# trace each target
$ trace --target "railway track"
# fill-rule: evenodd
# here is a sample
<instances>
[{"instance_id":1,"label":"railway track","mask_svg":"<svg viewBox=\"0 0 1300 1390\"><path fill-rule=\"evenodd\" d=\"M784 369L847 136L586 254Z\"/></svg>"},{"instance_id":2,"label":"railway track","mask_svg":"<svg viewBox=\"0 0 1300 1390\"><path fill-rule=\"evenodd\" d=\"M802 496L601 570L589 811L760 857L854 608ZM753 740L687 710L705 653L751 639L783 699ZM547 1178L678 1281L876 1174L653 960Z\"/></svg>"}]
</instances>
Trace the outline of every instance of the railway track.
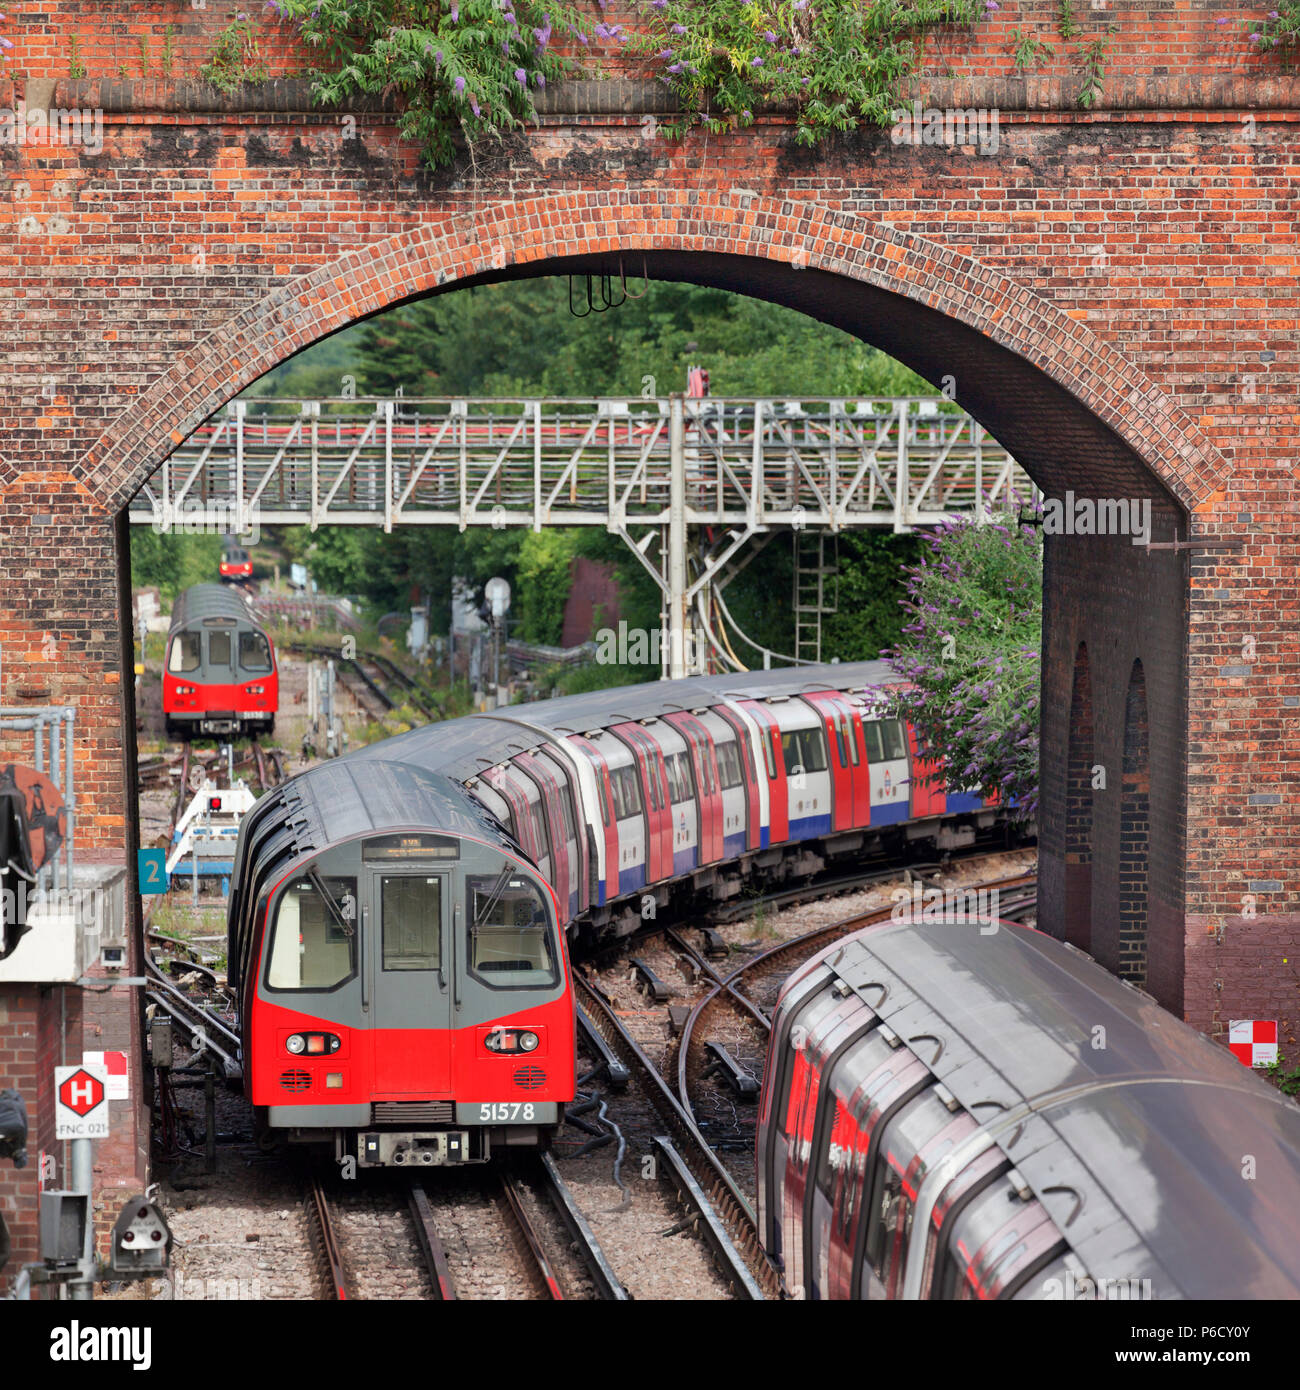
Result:
<instances>
[{"instance_id":1,"label":"railway track","mask_svg":"<svg viewBox=\"0 0 1300 1390\"><path fill-rule=\"evenodd\" d=\"M309 1173L304 1198L319 1298L353 1302L373 1294L377 1279L400 1267L402 1248L417 1252L428 1297L445 1302L483 1295L484 1275L494 1279L493 1272L461 1256L457 1276L447 1249L467 1247L466 1226L477 1225L479 1248L488 1243L481 1231L484 1223L491 1222L494 1249L511 1249L511 1267L500 1276L543 1301L568 1301L582 1282L599 1299L622 1300L628 1297L550 1156L542 1155L513 1168L495 1167L483 1173L455 1173L439 1184L434 1198L422 1184L387 1182L368 1193L339 1193L335 1179ZM347 1227L359 1225L357 1213L368 1202L381 1202L385 1236L381 1248L363 1249L355 1231L349 1236ZM394 1209L404 1209L408 1221L401 1239L391 1223ZM541 1216L546 1204L554 1212L556 1230Z\"/></svg>"},{"instance_id":2,"label":"railway track","mask_svg":"<svg viewBox=\"0 0 1300 1390\"><path fill-rule=\"evenodd\" d=\"M301 642L289 642L283 648L296 654L334 661L342 677L359 701L374 718L381 718L401 704L408 705L429 721L441 720L442 712L421 685L390 658L377 653L362 653L352 658L344 657L338 649Z\"/></svg>"}]
</instances>

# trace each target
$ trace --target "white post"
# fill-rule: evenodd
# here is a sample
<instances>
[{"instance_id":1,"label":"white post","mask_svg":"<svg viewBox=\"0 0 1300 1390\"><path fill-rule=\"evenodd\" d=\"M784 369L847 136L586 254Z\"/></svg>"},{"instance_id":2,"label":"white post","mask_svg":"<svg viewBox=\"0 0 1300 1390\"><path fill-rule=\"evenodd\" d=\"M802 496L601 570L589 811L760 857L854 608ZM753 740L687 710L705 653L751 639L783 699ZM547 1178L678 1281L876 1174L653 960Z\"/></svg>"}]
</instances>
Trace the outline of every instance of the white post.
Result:
<instances>
[{"instance_id":1,"label":"white post","mask_svg":"<svg viewBox=\"0 0 1300 1390\"><path fill-rule=\"evenodd\" d=\"M687 611L687 579L686 475L684 437L684 404L682 393L672 393L670 400L670 479L667 572L668 583L667 606L667 674L669 679L681 679L687 675L685 646Z\"/></svg>"}]
</instances>

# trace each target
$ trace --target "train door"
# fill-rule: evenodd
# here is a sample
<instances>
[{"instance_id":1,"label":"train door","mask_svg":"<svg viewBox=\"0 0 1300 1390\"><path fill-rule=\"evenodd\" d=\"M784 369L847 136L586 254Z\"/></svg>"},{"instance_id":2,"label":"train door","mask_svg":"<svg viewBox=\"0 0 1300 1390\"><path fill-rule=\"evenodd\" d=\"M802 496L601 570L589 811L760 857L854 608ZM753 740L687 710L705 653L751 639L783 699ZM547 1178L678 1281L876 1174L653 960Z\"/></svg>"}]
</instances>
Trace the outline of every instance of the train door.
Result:
<instances>
[{"instance_id":1,"label":"train door","mask_svg":"<svg viewBox=\"0 0 1300 1390\"><path fill-rule=\"evenodd\" d=\"M597 904L602 905L618 895L619 846L617 827L609 768L603 753L590 741L573 734L568 741L578 749L577 756L586 758L594 770L600 821L594 832L603 838L604 850L603 858L604 876L597 875L595 897Z\"/></svg>"},{"instance_id":2,"label":"train door","mask_svg":"<svg viewBox=\"0 0 1300 1390\"><path fill-rule=\"evenodd\" d=\"M941 761L921 759L916 730L909 723L906 727L911 764L911 814L913 819L944 814L948 808Z\"/></svg>"},{"instance_id":3,"label":"train door","mask_svg":"<svg viewBox=\"0 0 1300 1390\"><path fill-rule=\"evenodd\" d=\"M456 950L452 927L451 874L433 867L423 868L404 863L366 865L363 913L364 998L371 1018L374 1096L377 1100L416 1096L440 1099L451 1091L451 1004ZM362 853L370 858L369 846Z\"/></svg>"},{"instance_id":4,"label":"train door","mask_svg":"<svg viewBox=\"0 0 1300 1390\"><path fill-rule=\"evenodd\" d=\"M587 829L581 810L581 792L577 775L571 764L548 747L538 756L554 780L567 837L566 850L569 866L569 885L573 903L570 910L574 914L584 912L591 904L591 866L589 862L593 850L586 833Z\"/></svg>"},{"instance_id":5,"label":"train door","mask_svg":"<svg viewBox=\"0 0 1300 1390\"><path fill-rule=\"evenodd\" d=\"M756 770L754 746L757 736L746 717L737 710L726 706L717 706L712 712L733 731L745 801L745 839L735 850L760 848L766 844L767 818L766 780L760 785ZM731 832L729 826L727 830L728 838Z\"/></svg>"},{"instance_id":6,"label":"train door","mask_svg":"<svg viewBox=\"0 0 1300 1390\"><path fill-rule=\"evenodd\" d=\"M851 829L856 825L869 822L869 812L859 820L857 803L861 789L864 811L869 805L869 787L867 766L858 742L860 735L845 698L836 692L806 694L801 697L815 709L822 718L828 746L828 759L832 783L832 828L837 831Z\"/></svg>"},{"instance_id":7,"label":"train door","mask_svg":"<svg viewBox=\"0 0 1300 1390\"><path fill-rule=\"evenodd\" d=\"M642 786L647 834L646 871L647 881L651 883L665 881L673 876L673 834L672 815L662 756L651 737L638 725L631 722L611 727L611 731L630 749Z\"/></svg>"},{"instance_id":8,"label":"train door","mask_svg":"<svg viewBox=\"0 0 1300 1390\"><path fill-rule=\"evenodd\" d=\"M711 735L698 718L686 713L666 714L666 719L685 737L690 753L695 780L699 813L699 864L719 861L724 855L723 800L715 749Z\"/></svg>"},{"instance_id":9,"label":"train door","mask_svg":"<svg viewBox=\"0 0 1300 1390\"><path fill-rule=\"evenodd\" d=\"M759 770L759 777L766 776L769 786L769 843L774 845L789 841L789 795L784 761L780 744L779 725L775 715L762 704L751 700L742 700L740 705L758 725L761 731L760 741L763 755L763 763Z\"/></svg>"},{"instance_id":10,"label":"train door","mask_svg":"<svg viewBox=\"0 0 1300 1390\"><path fill-rule=\"evenodd\" d=\"M533 780L539 788L553 850L551 857L552 884L563 911L571 917L576 909L576 885L574 881L574 869L576 865L576 850L571 819L565 817L560 788L550 765L529 754L520 754L514 760L517 766Z\"/></svg>"}]
</instances>

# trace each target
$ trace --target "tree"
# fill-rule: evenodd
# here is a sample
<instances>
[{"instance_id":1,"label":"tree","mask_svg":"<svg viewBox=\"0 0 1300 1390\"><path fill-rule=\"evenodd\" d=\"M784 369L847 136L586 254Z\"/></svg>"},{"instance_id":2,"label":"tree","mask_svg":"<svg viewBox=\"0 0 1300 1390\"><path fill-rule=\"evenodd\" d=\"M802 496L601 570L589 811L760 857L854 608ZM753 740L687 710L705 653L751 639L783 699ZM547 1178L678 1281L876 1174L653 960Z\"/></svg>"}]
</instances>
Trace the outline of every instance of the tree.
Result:
<instances>
[{"instance_id":1,"label":"tree","mask_svg":"<svg viewBox=\"0 0 1300 1390\"><path fill-rule=\"evenodd\" d=\"M1038 728L1041 626L1041 537L1039 528L1006 516L990 516L984 524L964 518L926 533L920 560L908 568L905 608L911 615L902 643L887 658L906 684L886 688L884 697L888 713L911 721L923 756L943 763L948 786L998 795L1023 821L1035 817L1038 797Z\"/></svg>"}]
</instances>

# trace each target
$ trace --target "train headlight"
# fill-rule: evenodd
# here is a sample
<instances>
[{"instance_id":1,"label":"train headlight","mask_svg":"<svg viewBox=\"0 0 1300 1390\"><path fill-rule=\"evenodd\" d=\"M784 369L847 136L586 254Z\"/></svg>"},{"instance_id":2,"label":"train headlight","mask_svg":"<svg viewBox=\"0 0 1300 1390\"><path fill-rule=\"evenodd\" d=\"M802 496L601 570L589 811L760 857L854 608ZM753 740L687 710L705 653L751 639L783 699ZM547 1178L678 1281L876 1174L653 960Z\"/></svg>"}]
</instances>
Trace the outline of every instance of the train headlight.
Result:
<instances>
[{"instance_id":1,"label":"train headlight","mask_svg":"<svg viewBox=\"0 0 1300 1390\"><path fill-rule=\"evenodd\" d=\"M537 1048L539 1041L538 1036L529 1030L519 1033L518 1044L521 1050L525 1052L531 1052Z\"/></svg>"},{"instance_id":2,"label":"train headlight","mask_svg":"<svg viewBox=\"0 0 1300 1390\"><path fill-rule=\"evenodd\" d=\"M264 686L260 685L251 685L246 687L246 693L259 695L264 693Z\"/></svg>"},{"instance_id":3,"label":"train headlight","mask_svg":"<svg viewBox=\"0 0 1300 1390\"><path fill-rule=\"evenodd\" d=\"M303 1053L306 1049L306 1038L300 1034L294 1034L287 1039L285 1044L288 1051L295 1055Z\"/></svg>"}]
</instances>

